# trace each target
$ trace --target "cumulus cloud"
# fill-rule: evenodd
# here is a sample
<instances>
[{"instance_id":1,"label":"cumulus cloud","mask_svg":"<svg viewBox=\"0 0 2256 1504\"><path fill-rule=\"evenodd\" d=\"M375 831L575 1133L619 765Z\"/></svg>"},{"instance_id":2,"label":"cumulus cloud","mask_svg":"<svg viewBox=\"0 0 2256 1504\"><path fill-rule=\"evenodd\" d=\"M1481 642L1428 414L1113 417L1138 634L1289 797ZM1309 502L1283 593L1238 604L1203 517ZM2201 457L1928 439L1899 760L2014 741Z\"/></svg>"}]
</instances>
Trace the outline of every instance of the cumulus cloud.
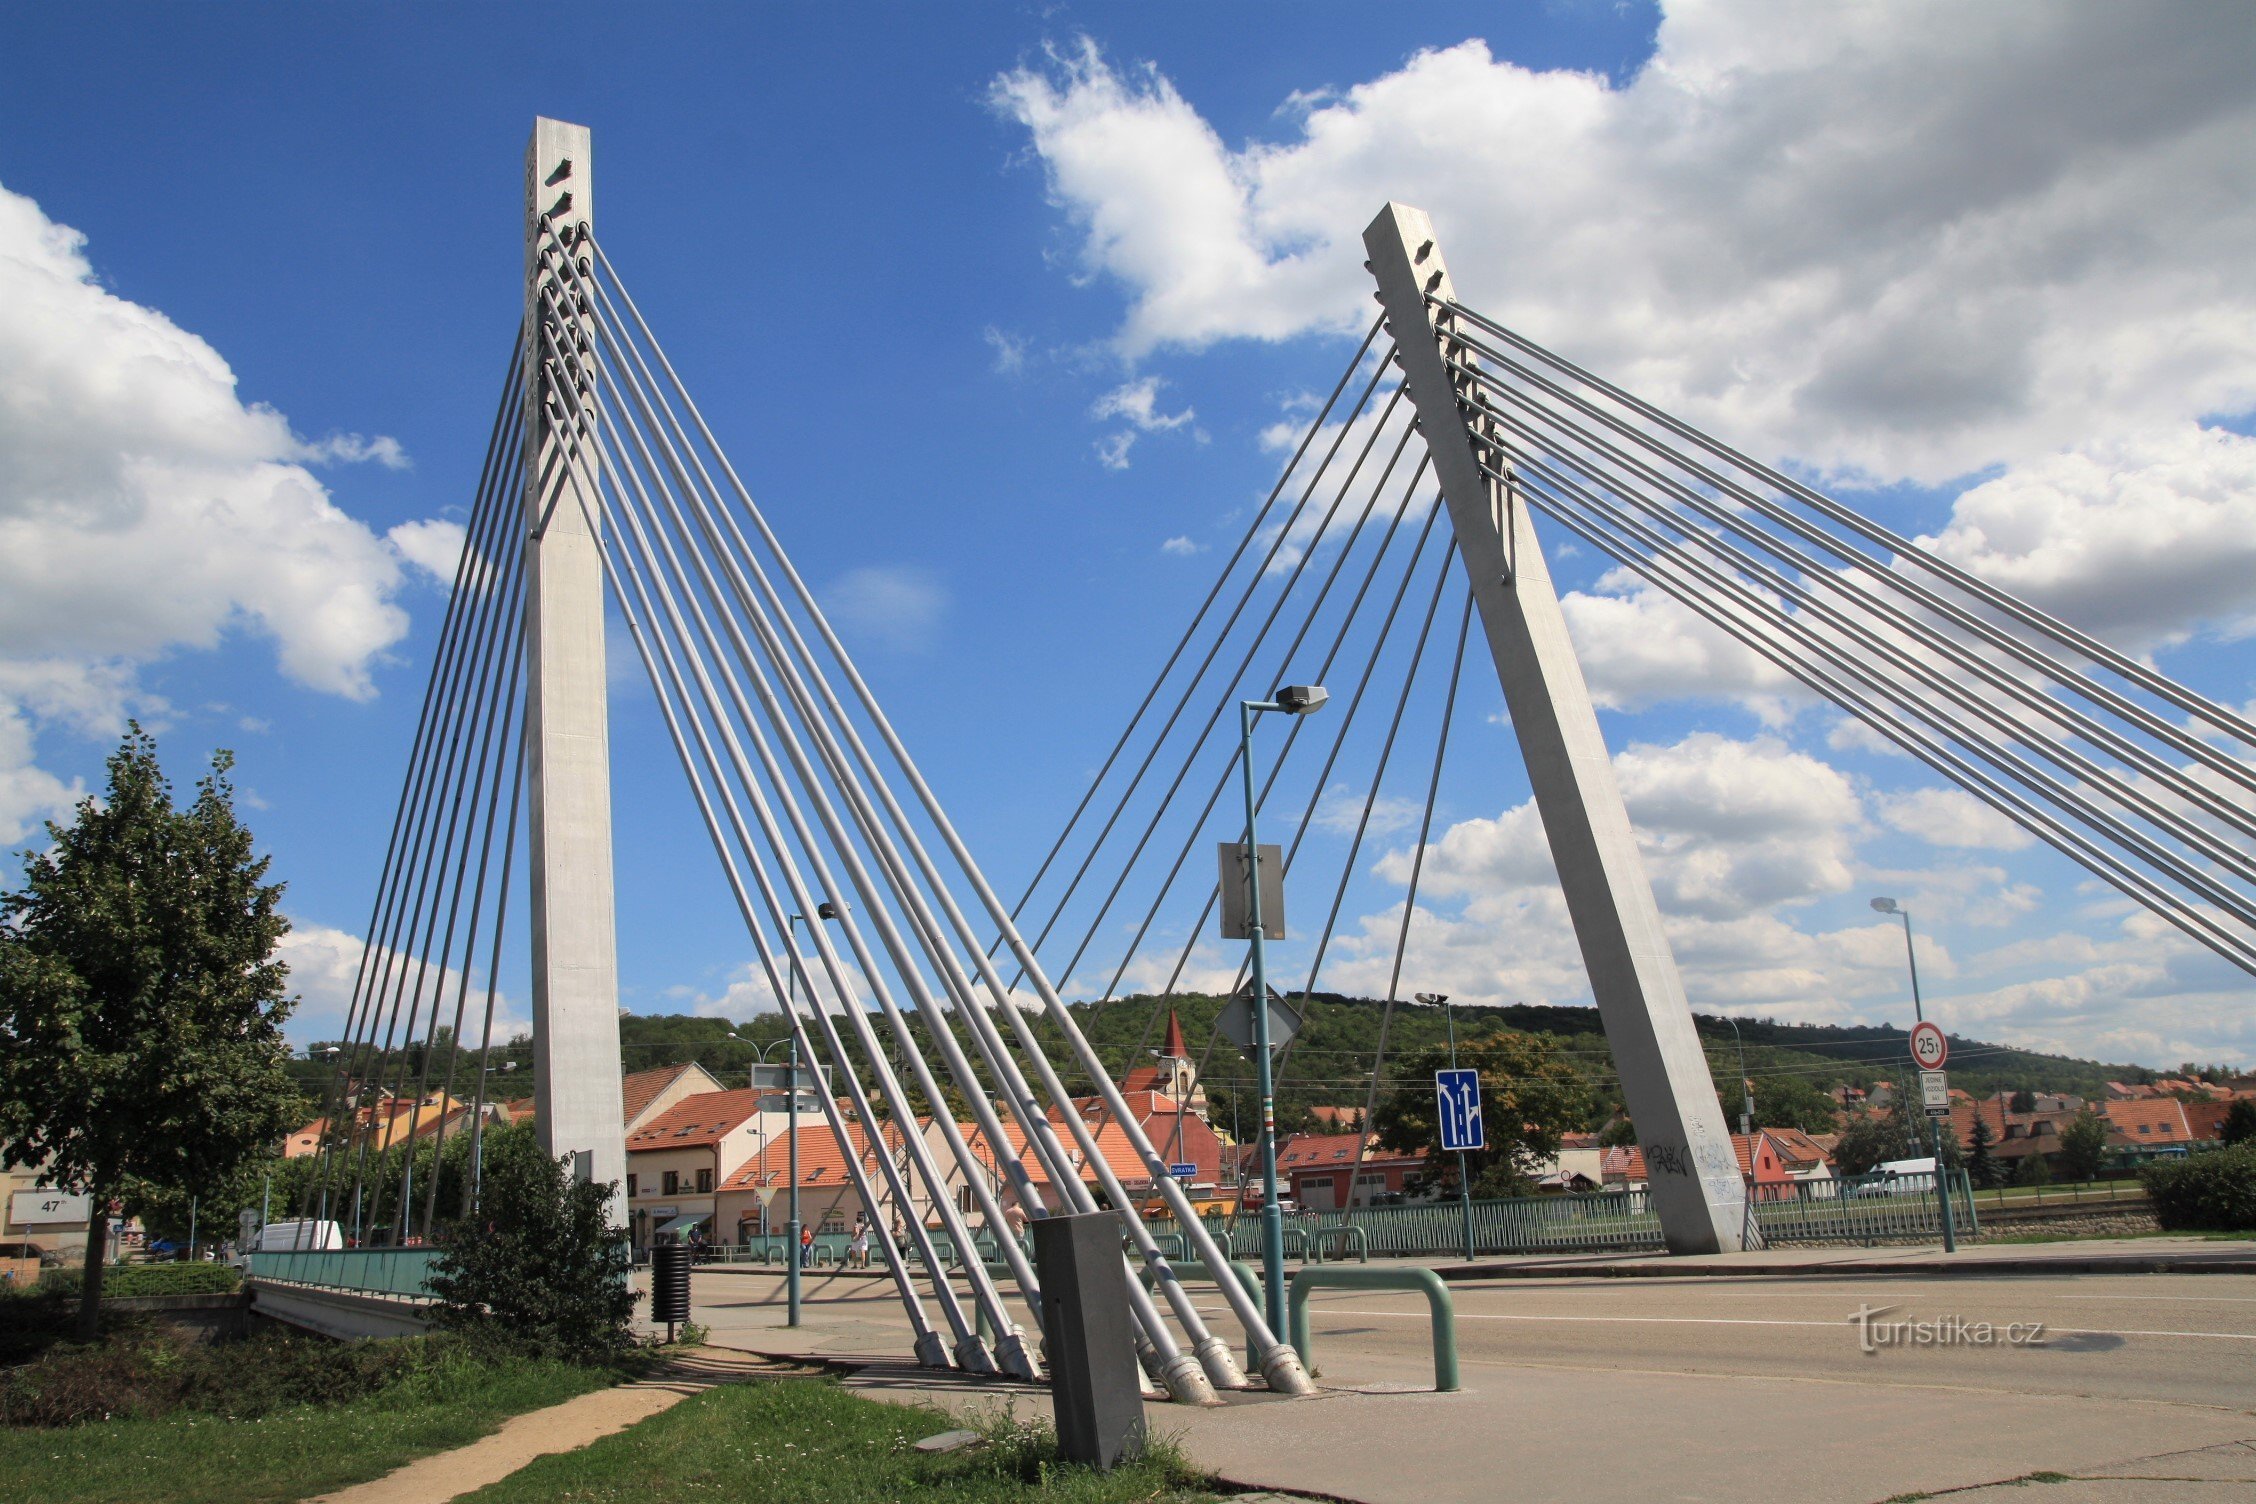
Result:
<instances>
[{"instance_id":1,"label":"cumulus cloud","mask_svg":"<svg viewBox=\"0 0 2256 1504\"><path fill-rule=\"evenodd\" d=\"M1927 788L1881 797L1877 802L1880 817L1887 825L1936 846L2011 851L2031 846L2035 839L2017 824L1971 796L1955 789Z\"/></svg>"},{"instance_id":2,"label":"cumulus cloud","mask_svg":"<svg viewBox=\"0 0 2256 1504\"><path fill-rule=\"evenodd\" d=\"M295 1048L345 1038L356 979L360 972L363 948L362 937L319 923L297 923L279 944L276 956L290 968L289 986L300 1004L285 1026L285 1036ZM464 980L460 972L449 967L444 976L427 983L418 1037L429 1022L430 998L439 997L441 1025L452 1025L456 995ZM530 1030L531 1024L519 1001L502 992L496 996L491 1040L497 1044ZM464 1045L475 1048L484 1041L485 978L481 975L470 977L461 1036ZM375 964L384 964L381 951Z\"/></svg>"},{"instance_id":3,"label":"cumulus cloud","mask_svg":"<svg viewBox=\"0 0 2256 1504\"><path fill-rule=\"evenodd\" d=\"M847 571L822 592L823 610L847 638L901 652L930 651L948 608L948 593L933 572L916 566L867 566Z\"/></svg>"},{"instance_id":4,"label":"cumulus cloud","mask_svg":"<svg viewBox=\"0 0 2256 1504\"><path fill-rule=\"evenodd\" d=\"M1091 408L1092 416L1100 419L1123 418L1143 432L1167 431L1182 427L1194 420L1195 412L1190 407L1171 414L1158 411L1158 390L1165 383L1158 376L1148 376L1125 384L1101 396Z\"/></svg>"},{"instance_id":5,"label":"cumulus cloud","mask_svg":"<svg viewBox=\"0 0 2256 1504\"><path fill-rule=\"evenodd\" d=\"M442 584L452 584L465 543L465 530L461 524L446 520L430 519L400 524L387 531L386 539L403 558Z\"/></svg>"},{"instance_id":6,"label":"cumulus cloud","mask_svg":"<svg viewBox=\"0 0 2256 1504\"><path fill-rule=\"evenodd\" d=\"M2237 272L2256 224L2256 163L2244 146L2256 124L2256 36L2226 9L2115 3L2054 5L2041 14L1927 4L1816 8L1786 27L1745 7L1681 0L1667 7L1652 59L1627 83L1496 60L1479 41L1418 53L1397 70L1292 108L1282 138L1230 147L1162 73L1113 63L1086 42L995 81L994 106L1027 129L1055 203L1076 231L1081 269L1120 288L1129 304L1116 341L1125 353L1356 327L1369 308L1360 230L1393 197L1433 213L1459 286L1489 311L1698 422L1827 468L1935 480L2072 446L2102 410L2122 426L2240 408L2256 389L2256 293Z\"/></svg>"},{"instance_id":7,"label":"cumulus cloud","mask_svg":"<svg viewBox=\"0 0 2256 1504\"><path fill-rule=\"evenodd\" d=\"M226 361L204 340L101 286L80 233L49 218L33 200L0 187L0 455L0 724L0 831L15 831L68 802L76 790L35 767L32 746L42 727L114 735L126 715L163 708L135 684L136 665L184 648L207 649L244 630L266 637L284 674L305 686L358 699L374 693L370 667L408 628L397 604L404 558L415 558L447 524L409 524L388 541L339 509L306 464L360 459L397 467L407 462L395 440L348 434L304 441L273 408L243 402Z\"/></svg>"},{"instance_id":8,"label":"cumulus cloud","mask_svg":"<svg viewBox=\"0 0 2256 1504\"><path fill-rule=\"evenodd\" d=\"M1164 540L1160 546L1162 552L1174 557L1189 557L1204 551L1204 547L1186 535L1177 535Z\"/></svg>"}]
</instances>

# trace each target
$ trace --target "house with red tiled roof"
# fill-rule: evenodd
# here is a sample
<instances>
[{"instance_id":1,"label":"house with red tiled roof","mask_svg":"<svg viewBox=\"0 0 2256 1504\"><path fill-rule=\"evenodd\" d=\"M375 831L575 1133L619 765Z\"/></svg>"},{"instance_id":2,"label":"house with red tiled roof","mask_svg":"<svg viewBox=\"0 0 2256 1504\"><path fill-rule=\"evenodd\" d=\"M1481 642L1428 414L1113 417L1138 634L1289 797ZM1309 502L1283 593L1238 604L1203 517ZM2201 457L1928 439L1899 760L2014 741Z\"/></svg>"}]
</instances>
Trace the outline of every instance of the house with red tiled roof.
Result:
<instances>
[{"instance_id":1,"label":"house with red tiled roof","mask_svg":"<svg viewBox=\"0 0 2256 1504\"><path fill-rule=\"evenodd\" d=\"M1427 1163L1424 1155L1398 1153L1381 1148L1373 1135L1352 1133L1332 1135L1294 1134L1279 1143L1278 1174L1290 1186L1286 1192L1304 1211L1325 1211L1372 1204L1381 1195L1400 1195L1411 1178L1424 1175ZM1359 1147L1363 1151L1360 1166L1356 1160Z\"/></svg>"},{"instance_id":2,"label":"house with red tiled roof","mask_svg":"<svg viewBox=\"0 0 2256 1504\"><path fill-rule=\"evenodd\" d=\"M1605 1150L1602 1160L1602 1183L1609 1188L1643 1189L1647 1182L1647 1171L1641 1148L1636 1146L1615 1146Z\"/></svg>"},{"instance_id":3,"label":"house with red tiled roof","mask_svg":"<svg viewBox=\"0 0 2256 1504\"><path fill-rule=\"evenodd\" d=\"M2110 1151L2126 1152L2142 1158L2184 1154L2196 1139L2184 1102L2170 1096L2140 1100L2107 1102L2100 1106L2108 1127L2107 1145Z\"/></svg>"},{"instance_id":4,"label":"house with red tiled roof","mask_svg":"<svg viewBox=\"0 0 2256 1504\"><path fill-rule=\"evenodd\" d=\"M760 1111L767 1092L748 1089L698 1093L681 1098L626 1135L627 1193L631 1234L638 1252L660 1237L710 1236L716 1188L756 1151L769 1129L768 1116Z\"/></svg>"},{"instance_id":5,"label":"house with red tiled roof","mask_svg":"<svg viewBox=\"0 0 2256 1504\"><path fill-rule=\"evenodd\" d=\"M725 1084L699 1064L688 1062L627 1073L621 1082L624 1129L631 1134L659 1115L668 1111L688 1096L727 1090Z\"/></svg>"}]
</instances>

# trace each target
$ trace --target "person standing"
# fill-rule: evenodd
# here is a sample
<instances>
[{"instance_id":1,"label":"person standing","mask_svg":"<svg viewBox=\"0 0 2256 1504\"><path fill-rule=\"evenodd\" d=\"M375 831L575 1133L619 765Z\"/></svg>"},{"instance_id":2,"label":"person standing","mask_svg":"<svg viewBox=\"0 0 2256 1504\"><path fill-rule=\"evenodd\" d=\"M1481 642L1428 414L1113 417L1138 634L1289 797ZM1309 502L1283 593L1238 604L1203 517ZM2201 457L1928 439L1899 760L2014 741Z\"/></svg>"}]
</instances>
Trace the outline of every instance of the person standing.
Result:
<instances>
[{"instance_id":1,"label":"person standing","mask_svg":"<svg viewBox=\"0 0 2256 1504\"><path fill-rule=\"evenodd\" d=\"M849 1244L849 1262L852 1267L867 1268L870 1262L870 1228L866 1214L859 1214Z\"/></svg>"},{"instance_id":2,"label":"person standing","mask_svg":"<svg viewBox=\"0 0 2256 1504\"><path fill-rule=\"evenodd\" d=\"M800 1236L800 1243L798 1251L799 1267L803 1270L811 1267L815 1236L813 1225L803 1225Z\"/></svg>"}]
</instances>

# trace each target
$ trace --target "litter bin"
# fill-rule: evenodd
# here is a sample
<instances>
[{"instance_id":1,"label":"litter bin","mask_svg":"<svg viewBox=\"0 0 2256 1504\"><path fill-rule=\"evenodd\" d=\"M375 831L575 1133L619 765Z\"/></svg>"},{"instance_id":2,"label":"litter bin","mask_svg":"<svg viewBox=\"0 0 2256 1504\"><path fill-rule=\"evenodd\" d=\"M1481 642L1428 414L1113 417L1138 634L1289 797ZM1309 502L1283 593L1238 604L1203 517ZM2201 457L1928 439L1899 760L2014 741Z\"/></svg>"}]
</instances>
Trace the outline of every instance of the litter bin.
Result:
<instances>
[{"instance_id":1,"label":"litter bin","mask_svg":"<svg viewBox=\"0 0 2256 1504\"><path fill-rule=\"evenodd\" d=\"M651 1248L651 1318L653 1322L663 1321L667 1324L669 1344L674 1340L676 1325L690 1321L691 1305L691 1248L678 1244L663 1244Z\"/></svg>"}]
</instances>

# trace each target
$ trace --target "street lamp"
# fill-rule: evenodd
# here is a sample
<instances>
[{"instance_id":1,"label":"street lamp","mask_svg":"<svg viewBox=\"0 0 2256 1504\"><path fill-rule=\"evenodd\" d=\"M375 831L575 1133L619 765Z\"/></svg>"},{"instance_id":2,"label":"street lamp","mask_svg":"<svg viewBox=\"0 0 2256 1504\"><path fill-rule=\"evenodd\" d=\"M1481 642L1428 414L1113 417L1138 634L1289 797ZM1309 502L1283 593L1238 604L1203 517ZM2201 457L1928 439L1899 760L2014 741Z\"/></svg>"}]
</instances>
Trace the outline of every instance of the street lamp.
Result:
<instances>
[{"instance_id":1,"label":"street lamp","mask_svg":"<svg viewBox=\"0 0 2256 1504\"><path fill-rule=\"evenodd\" d=\"M1254 719L1259 713L1274 712L1304 717L1325 705L1329 693L1321 686L1293 686L1277 688L1271 700L1241 700L1241 757L1246 824L1245 855L1253 1043L1260 1103L1259 1134L1264 1199L1261 1216L1266 1316L1270 1330L1281 1338L1287 1329L1281 1210L1278 1206L1274 1093L1256 816L1257 806L1252 743Z\"/></svg>"},{"instance_id":2,"label":"street lamp","mask_svg":"<svg viewBox=\"0 0 2256 1504\"><path fill-rule=\"evenodd\" d=\"M1946 1163L1942 1152L1941 1119L1929 1118L1935 1165L1935 1182L1945 1253L1955 1253L1956 1247L1952 1213L1948 1191ZM1870 900L1873 911L1898 917L1902 921L1916 1023L1924 1022L1923 1007L1918 980L1909 912L1891 897L1877 897Z\"/></svg>"},{"instance_id":3,"label":"street lamp","mask_svg":"<svg viewBox=\"0 0 2256 1504\"><path fill-rule=\"evenodd\" d=\"M1742 1087L1743 1103L1740 1125L1741 1137L1752 1137L1752 1107L1751 1083L1747 1073L1743 1040L1736 1018L1726 1014L1726 1020L1733 1028L1737 1049L1740 1079Z\"/></svg>"},{"instance_id":4,"label":"street lamp","mask_svg":"<svg viewBox=\"0 0 2256 1504\"><path fill-rule=\"evenodd\" d=\"M473 1161L470 1197L470 1205L473 1216L478 1208L482 1191L483 1131L487 1111L491 1106L486 1097L486 1077L494 1068L482 1055L477 1100L480 1105L473 1122ZM505 1074L513 1072L518 1068L515 1060L506 1060L497 1068Z\"/></svg>"},{"instance_id":5,"label":"street lamp","mask_svg":"<svg viewBox=\"0 0 2256 1504\"><path fill-rule=\"evenodd\" d=\"M1466 1258L1470 1263L1475 1257L1474 1229L1470 1205L1468 1160L1466 1151L1461 1148L1457 1152L1460 1176L1460 1200L1464 1230ZM1413 1000L1424 1006L1441 1008L1445 1016L1450 1054L1450 1067L1452 1071L1459 1069L1453 1010L1449 1006L1450 996L1436 993L1417 993Z\"/></svg>"}]
</instances>

